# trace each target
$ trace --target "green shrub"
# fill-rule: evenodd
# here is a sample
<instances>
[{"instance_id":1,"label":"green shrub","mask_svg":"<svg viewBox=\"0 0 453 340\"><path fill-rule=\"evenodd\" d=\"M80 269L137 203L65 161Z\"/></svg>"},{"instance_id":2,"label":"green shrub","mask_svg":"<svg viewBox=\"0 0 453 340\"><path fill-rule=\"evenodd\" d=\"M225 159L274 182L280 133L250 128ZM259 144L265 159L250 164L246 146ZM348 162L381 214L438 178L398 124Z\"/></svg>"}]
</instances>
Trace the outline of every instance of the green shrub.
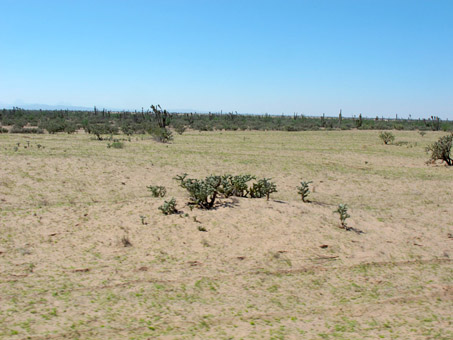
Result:
<instances>
[{"instance_id":1,"label":"green shrub","mask_svg":"<svg viewBox=\"0 0 453 340\"><path fill-rule=\"evenodd\" d=\"M437 161L435 160L440 160L445 161L447 165L451 166L453 165L453 161L451 157L451 152L453 141L453 133L450 135L444 136L440 138L437 142L435 142L427 147L426 148L426 152L431 152L430 158L427 163L431 163Z\"/></svg>"},{"instance_id":2,"label":"green shrub","mask_svg":"<svg viewBox=\"0 0 453 340\"><path fill-rule=\"evenodd\" d=\"M395 136L390 132L381 132L379 135L379 137L383 142L386 145L393 142L395 138Z\"/></svg>"},{"instance_id":3,"label":"green shrub","mask_svg":"<svg viewBox=\"0 0 453 340\"><path fill-rule=\"evenodd\" d=\"M310 193L309 186L312 182L313 181L307 181L309 182L303 181L300 182L301 186L296 188L298 189L298 194L301 195L301 198L303 202L307 202L307 198Z\"/></svg>"},{"instance_id":4,"label":"green shrub","mask_svg":"<svg viewBox=\"0 0 453 340\"><path fill-rule=\"evenodd\" d=\"M340 218L341 228L346 229L348 229L346 221L346 219L350 217L351 216L347 213L348 209L348 208L346 204L340 204L337 209L337 210L334 211L334 213L338 213Z\"/></svg>"},{"instance_id":5,"label":"green shrub","mask_svg":"<svg viewBox=\"0 0 453 340\"><path fill-rule=\"evenodd\" d=\"M216 199L220 192L220 187L223 179L219 176L208 176L203 180L193 179L187 178L187 174L182 175L177 175L174 179L178 181L181 187L187 190L190 196L191 203L201 208L206 209L211 209L214 205Z\"/></svg>"},{"instance_id":6,"label":"green shrub","mask_svg":"<svg viewBox=\"0 0 453 340\"><path fill-rule=\"evenodd\" d=\"M241 197L245 197L248 195L249 191L247 183L256 177L248 174L244 175L240 175L234 176L228 174L223 176L222 176L220 192L226 197L234 196Z\"/></svg>"},{"instance_id":7,"label":"green shrub","mask_svg":"<svg viewBox=\"0 0 453 340\"><path fill-rule=\"evenodd\" d=\"M253 184L249 191L250 191L250 194L251 198L263 198L265 195L268 201L271 193L277 192L276 186L274 182L270 182L270 178L264 178L259 180L258 181L258 182Z\"/></svg>"},{"instance_id":8,"label":"green shrub","mask_svg":"<svg viewBox=\"0 0 453 340\"><path fill-rule=\"evenodd\" d=\"M164 197L166 194L166 188L163 186L147 186L147 187L151 192L153 197Z\"/></svg>"},{"instance_id":9,"label":"green shrub","mask_svg":"<svg viewBox=\"0 0 453 340\"><path fill-rule=\"evenodd\" d=\"M178 125L174 126L175 131L180 135L181 135L186 131L186 127L183 125Z\"/></svg>"},{"instance_id":10,"label":"green shrub","mask_svg":"<svg viewBox=\"0 0 453 340\"><path fill-rule=\"evenodd\" d=\"M169 129L165 128L160 128L154 127L149 130L149 132L152 136L155 141L163 143L167 143L173 140L172 132Z\"/></svg>"},{"instance_id":11,"label":"green shrub","mask_svg":"<svg viewBox=\"0 0 453 340\"><path fill-rule=\"evenodd\" d=\"M120 142L113 142L112 144L108 143L107 147L109 148L122 149L124 147L124 143Z\"/></svg>"},{"instance_id":12,"label":"green shrub","mask_svg":"<svg viewBox=\"0 0 453 340\"><path fill-rule=\"evenodd\" d=\"M174 214L178 212L176 208L176 202L175 198L173 198L169 201L164 201L164 204L159 207L158 209L162 211L163 214L167 215Z\"/></svg>"}]
</instances>

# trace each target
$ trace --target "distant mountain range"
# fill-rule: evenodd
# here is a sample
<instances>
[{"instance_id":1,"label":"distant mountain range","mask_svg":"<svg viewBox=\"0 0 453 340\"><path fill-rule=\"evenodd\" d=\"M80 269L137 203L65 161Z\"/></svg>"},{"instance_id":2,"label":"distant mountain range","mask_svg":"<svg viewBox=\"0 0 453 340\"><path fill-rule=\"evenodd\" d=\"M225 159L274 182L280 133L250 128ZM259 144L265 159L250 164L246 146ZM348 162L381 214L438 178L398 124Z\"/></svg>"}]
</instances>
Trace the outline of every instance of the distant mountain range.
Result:
<instances>
[{"instance_id":1,"label":"distant mountain range","mask_svg":"<svg viewBox=\"0 0 453 340\"><path fill-rule=\"evenodd\" d=\"M0 103L0 108L6 108L8 109L14 107L18 107L23 109L36 110L42 109L45 110L67 110L65 109L72 110L93 110L93 107L89 108L89 107L78 106L64 105L57 105L35 104L26 104L24 103L11 105L11 104Z\"/></svg>"}]
</instances>

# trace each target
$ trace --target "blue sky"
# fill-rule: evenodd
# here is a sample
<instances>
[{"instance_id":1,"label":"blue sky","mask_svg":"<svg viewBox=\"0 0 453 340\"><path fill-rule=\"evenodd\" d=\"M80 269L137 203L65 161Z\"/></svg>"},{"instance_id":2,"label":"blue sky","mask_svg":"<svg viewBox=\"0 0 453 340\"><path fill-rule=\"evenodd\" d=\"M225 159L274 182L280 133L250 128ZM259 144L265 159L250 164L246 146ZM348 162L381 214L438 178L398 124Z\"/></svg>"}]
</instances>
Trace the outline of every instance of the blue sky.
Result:
<instances>
[{"instance_id":1,"label":"blue sky","mask_svg":"<svg viewBox=\"0 0 453 340\"><path fill-rule=\"evenodd\" d=\"M214 1L189 0L145 1L44 1L0 0L0 103L16 105L27 103L55 104L126 109L138 109L155 104L171 109L189 109L199 111L234 111L249 113L336 115L341 108L345 115L361 114L368 116L426 117L435 114L453 120L453 1L418 0L294 1Z\"/></svg>"}]
</instances>

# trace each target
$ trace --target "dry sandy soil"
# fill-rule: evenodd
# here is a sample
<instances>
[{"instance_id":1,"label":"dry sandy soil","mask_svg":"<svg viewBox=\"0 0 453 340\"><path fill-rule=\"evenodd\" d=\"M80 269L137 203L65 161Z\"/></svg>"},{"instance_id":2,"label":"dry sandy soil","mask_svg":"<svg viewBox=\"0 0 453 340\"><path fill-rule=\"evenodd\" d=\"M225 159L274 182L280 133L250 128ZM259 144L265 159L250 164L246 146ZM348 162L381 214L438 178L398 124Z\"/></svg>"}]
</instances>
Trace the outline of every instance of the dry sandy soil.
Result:
<instances>
[{"instance_id":1,"label":"dry sandy soil","mask_svg":"<svg viewBox=\"0 0 453 340\"><path fill-rule=\"evenodd\" d=\"M394 132L401 145L382 145L375 131L265 132L191 132L176 137L171 144L159 144L146 136L134 137L121 149L106 148L108 141L97 141L82 133L74 135L0 135L0 339L380 339L453 339L453 169L439 164L427 165L424 147L443 134L430 132L423 137L416 132ZM279 190L269 199L222 198L214 210L189 209L187 193L171 178L185 172L195 179L211 174L246 173L272 178ZM332 213L341 202L349 205L349 224L364 234L339 229L339 216ZM175 196L181 214L165 216L157 209L165 200ZM312 180L310 203L302 203L296 188L301 180ZM165 199L151 197L147 185L164 185L168 192ZM122 238L128 238L132 246L124 247Z\"/></svg>"}]
</instances>

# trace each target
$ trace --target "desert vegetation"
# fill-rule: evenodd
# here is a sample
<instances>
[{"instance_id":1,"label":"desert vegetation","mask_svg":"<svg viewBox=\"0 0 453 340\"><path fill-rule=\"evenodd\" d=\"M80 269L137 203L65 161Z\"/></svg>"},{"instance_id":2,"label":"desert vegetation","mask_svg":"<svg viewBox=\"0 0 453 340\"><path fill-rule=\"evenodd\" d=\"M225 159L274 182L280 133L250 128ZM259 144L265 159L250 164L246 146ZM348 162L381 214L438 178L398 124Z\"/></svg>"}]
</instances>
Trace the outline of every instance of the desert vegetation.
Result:
<instances>
[{"instance_id":1,"label":"desert vegetation","mask_svg":"<svg viewBox=\"0 0 453 340\"><path fill-rule=\"evenodd\" d=\"M298 194L301 195L301 198L303 202L307 202L308 194L309 196L310 192L309 185L313 182L311 181L301 181L300 183L300 187L297 187L298 191Z\"/></svg>"},{"instance_id":2,"label":"desert vegetation","mask_svg":"<svg viewBox=\"0 0 453 340\"><path fill-rule=\"evenodd\" d=\"M206 114L169 112L158 105L151 105L147 110L114 112L104 109L99 111L96 107L91 111L75 111L63 110L57 111L35 110L25 110L20 108L4 109L0 111L0 132L23 133L33 133L37 134L45 132L52 133L65 132L71 135L81 129L101 140L107 135L114 135L120 133L129 136L149 133L156 141L167 143L173 139L173 131L181 135L188 129L203 131L223 130L228 131L250 130L269 131L289 131L344 130L356 129L363 130L408 130L431 131L453 131L453 121L441 121L439 117L431 116L424 119L402 119L383 117L363 118L361 114L354 118L343 117L341 113L334 117L321 116L313 117L295 114L291 116L279 115L252 115L232 113L210 113Z\"/></svg>"},{"instance_id":3,"label":"desert vegetation","mask_svg":"<svg viewBox=\"0 0 453 340\"><path fill-rule=\"evenodd\" d=\"M426 147L426 151L430 154L430 158L428 162L434 162L438 160L445 162L448 166L452 166L453 162L451 153L453 142L453 132L452 134L445 136L440 137L437 141L433 143Z\"/></svg>"},{"instance_id":4,"label":"desert vegetation","mask_svg":"<svg viewBox=\"0 0 453 340\"><path fill-rule=\"evenodd\" d=\"M361 129L369 123L363 118L359 129L343 130L350 122L342 116L341 126L311 131L200 131L185 123L183 134L175 133L170 143L159 143L142 123L135 125L131 117L125 130L111 112L109 126L118 125L118 136L113 128L98 136L79 126L67 113L78 133L0 133L0 338L11 339L147 339L151 338L274 339L364 339L368 338L451 339L453 335L451 312L453 267L451 262L453 233L451 195L452 169L437 151L450 144L447 133L429 128L423 137L418 131L394 130L395 140L406 143L384 145L375 130ZM175 115L167 113L164 129L174 130ZM95 110L100 125L107 122L109 113ZM155 112L150 111L152 125L160 127ZM426 151L438 161L426 164ZM39 120L22 125L24 129L39 125ZM123 148L107 147L117 142L125 143Z\"/></svg>"}]
</instances>

